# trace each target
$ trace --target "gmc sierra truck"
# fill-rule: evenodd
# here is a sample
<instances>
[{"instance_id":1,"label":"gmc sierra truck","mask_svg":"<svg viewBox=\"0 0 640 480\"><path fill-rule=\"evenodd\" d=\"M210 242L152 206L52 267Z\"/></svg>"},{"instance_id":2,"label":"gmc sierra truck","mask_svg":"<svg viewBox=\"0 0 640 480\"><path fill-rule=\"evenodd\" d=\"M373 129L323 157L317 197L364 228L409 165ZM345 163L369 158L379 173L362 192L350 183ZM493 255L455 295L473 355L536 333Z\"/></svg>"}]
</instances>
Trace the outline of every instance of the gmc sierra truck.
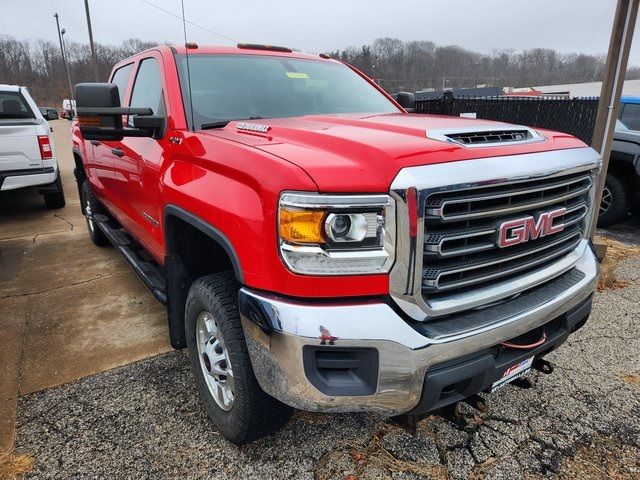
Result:
<instances>
[{"instance_id":1,"label":"gmc sierra truck","mask_svg":"<svg viewBox=\"0 0 640 480\"><path fill-rule=\"evenodd\" d=\"M599 268L587 235L602 161L596 152L568 134L479 120L410 114L359 70L326 56L303 54L281 47L242 44L235 47L201 47L191 43L181 47L160 46L138 54L115 65L109 82L76 85L77 118L72 124L75 173L90 237L98 245L113 244L167 309L172 346L187 348L195 380L205 410L224 437L236 443L250 442L283 426L294 408L323 412L375 411L391 416L418 416L503 387L535 368L549 373L553 367L541 358L561 344L588 319Z\"/></svg>"}]
</instances>

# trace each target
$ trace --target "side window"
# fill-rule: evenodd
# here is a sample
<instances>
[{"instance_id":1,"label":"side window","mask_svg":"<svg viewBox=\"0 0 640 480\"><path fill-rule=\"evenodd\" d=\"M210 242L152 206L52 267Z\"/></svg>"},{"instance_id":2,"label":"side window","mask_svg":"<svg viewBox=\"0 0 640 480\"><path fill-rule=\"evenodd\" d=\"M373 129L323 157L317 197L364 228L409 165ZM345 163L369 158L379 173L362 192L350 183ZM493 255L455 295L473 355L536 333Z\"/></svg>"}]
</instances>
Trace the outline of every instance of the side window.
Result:
<instances>
[{"instance_id":1,"label":"side window","mask_svg":"<svg viewBox=\"0 0 640 480\"><path fill-rule=\"evenodd\" d=\"M116 70L110 82L118 86L121 107L125 105L125 97L129 79L133 68L133 64L128 64Z\"/></svg>"},{"instance_id":2,"label":"side window","mask_svg":"<svg viewBox=\"0 0 640 480\"><path fill-rule=\"evenodd\" d=\"M628 129L633 130L640 130L640 104L625 104L623 112L620 118L622 122Z\"/></svg>"},{"instance_id":3,"label":"side window","mask_svg":"<svg viewBox=\"0 0 640 480\"><path fill-rule=\"evenodd\" d=\"M160 70L157 60L153 58L148 58L143 60L140 64L133 88L129 107L150 107L155 115L165 116L165 106L163 94Z\"/></svg>"}]
</instances>

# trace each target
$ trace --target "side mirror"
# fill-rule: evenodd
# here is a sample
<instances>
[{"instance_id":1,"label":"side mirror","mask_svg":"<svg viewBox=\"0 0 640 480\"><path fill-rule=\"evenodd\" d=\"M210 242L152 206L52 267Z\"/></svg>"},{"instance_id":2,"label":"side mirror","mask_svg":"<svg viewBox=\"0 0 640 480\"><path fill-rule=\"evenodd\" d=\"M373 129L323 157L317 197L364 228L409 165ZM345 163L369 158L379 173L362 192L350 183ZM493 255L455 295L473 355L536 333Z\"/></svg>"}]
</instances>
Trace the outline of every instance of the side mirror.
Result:
<instances>
[{"instance_id":1,"label":"side mirror","mask_svg":"<svg viewBox=\"0 0 640 480\"><path fill-rule=\"evenodd\" d=\"M414 93L408 92L398 92L396 96L396 101L405 109L410 112L414 111L415 107L415 97Z\"/></svg>"},{"instance_id":2,"label":"side mirror","mask_svg":"<svg viewBox=\"0 0 640 480\"><path fill-rule=\"evenodd\" d=\"M154 137L158 131L154 128L148 128L136 125L136 128L124 128L122 119L123 115L129 115L152 116L153 112L150 108L135 108L121 107L118 86L111 83L80 83L75 86L76 108L81 135L86 140L106 140L117 141L122 140L125 136L146 137Z\"/></svg>"}]
</instances>

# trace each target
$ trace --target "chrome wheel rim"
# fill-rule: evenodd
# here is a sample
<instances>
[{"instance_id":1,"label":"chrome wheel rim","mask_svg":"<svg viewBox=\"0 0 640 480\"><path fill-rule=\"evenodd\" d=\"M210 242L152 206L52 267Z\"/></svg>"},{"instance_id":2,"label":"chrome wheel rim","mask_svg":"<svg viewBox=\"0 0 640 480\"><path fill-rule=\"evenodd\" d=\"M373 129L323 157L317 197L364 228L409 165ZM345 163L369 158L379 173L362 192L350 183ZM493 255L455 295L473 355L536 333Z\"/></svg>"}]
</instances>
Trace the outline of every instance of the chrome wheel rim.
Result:
<instances>
[{"instance_id":1,"label":"chrome wheel rim","mask_svg":"<svg viewBox=\"0 0 640 480\"><path fill-rule=\"evenodd\" d=\"M610 190L605 186L603 190L601 203L600 206L599 210L599 214L602 215L607 212L610 207L612 203L612 195Z\"/></svg>"},{"instance_id":2,"label":"chrome wheel rim","mask_svg":"<svg viewBox=\"0 0 640 480\"><path fill-rule=\"evenodd\" d=\"M200 366L210 394L221 409L228 411L233 407L234 399L234 379L227 348L214 316L209 311L203 311L198 316L196 324L196 340Z\"/></svg>"},{"instance_id":3,"label":"chrome wheel rim","mask_svg":"<svg viewBox=\"0 0 640 480\"><path fill-rule=\"evenodd\" d=\"M95 227L94 222L92 218L92 213L90 205L90 203L87 199L85 202L85 214L87 221L88 226L90 230L92 233L95 231Z\"/></svg>"}]
</instances>

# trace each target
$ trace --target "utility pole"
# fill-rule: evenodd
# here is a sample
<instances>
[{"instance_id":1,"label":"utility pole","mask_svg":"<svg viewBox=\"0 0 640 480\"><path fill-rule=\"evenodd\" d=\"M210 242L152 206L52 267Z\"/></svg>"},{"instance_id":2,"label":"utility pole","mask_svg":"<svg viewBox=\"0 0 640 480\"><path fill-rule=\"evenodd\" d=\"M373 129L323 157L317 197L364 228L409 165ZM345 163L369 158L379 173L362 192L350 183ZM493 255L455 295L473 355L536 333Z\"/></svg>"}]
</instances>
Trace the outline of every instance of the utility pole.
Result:
<instances>
[{"instance_id":1,"label":"utility pole","mask_svg":"<svg viewBox=\"0 0 640 480\"><path fill-rule=\"evenodd\" d=\"M92 27L91 23L89 5L88 0L84 0L86 16L88 31L90 47L92 59L92 64L94 76L94 80L99 83L99 77L97 64L97 60L95 48L92 31Z\"/></svg>"},{"instance_id":2,"label":"utility pole","mask_svg":"<svg viewBox=\"0 0 640 480\"><path fill-rule=\"evenodd\" d=\"M601 200L607 173L612 140L628 61L640 0L618 0L612 30L606 63L605 70L592 141L592 146L601 156L603 160L603 166L599 186L595 196L595 205L589 235L592 239L595 232L599 208Z\"/></svg>"},{"instance_id":3,"label":"utility pole","mask_svg":"<svg viewBox=\"0 0 640 480\"><path fill-rule=\"evenodd\" d=\"M59 25L59 15L55 12L54 16L56 20L57 28L59 38L62 60L66 71L68 83L69 92L69 96L70 100L73 99L73 89L71 81L69 66L67 61L66 56L63 40L63 35L66 31L62 28L62 32Z\"/></svg>"},{"instance_id":4,"label":"utility pole","mask_svg":"<svg viewBox=\"0 0 640 480\"><path fill-rule=\"evenodd\" d=\"M73 87L71 79L69 61L66 54L66 46L64 38L66 31L64 28L61 31L63 49L65 53L65 58L67 77L69 87L71 104L71 109L75 114L75 109L73 104L74 96Z\"/></svg>"}]
</instances>

